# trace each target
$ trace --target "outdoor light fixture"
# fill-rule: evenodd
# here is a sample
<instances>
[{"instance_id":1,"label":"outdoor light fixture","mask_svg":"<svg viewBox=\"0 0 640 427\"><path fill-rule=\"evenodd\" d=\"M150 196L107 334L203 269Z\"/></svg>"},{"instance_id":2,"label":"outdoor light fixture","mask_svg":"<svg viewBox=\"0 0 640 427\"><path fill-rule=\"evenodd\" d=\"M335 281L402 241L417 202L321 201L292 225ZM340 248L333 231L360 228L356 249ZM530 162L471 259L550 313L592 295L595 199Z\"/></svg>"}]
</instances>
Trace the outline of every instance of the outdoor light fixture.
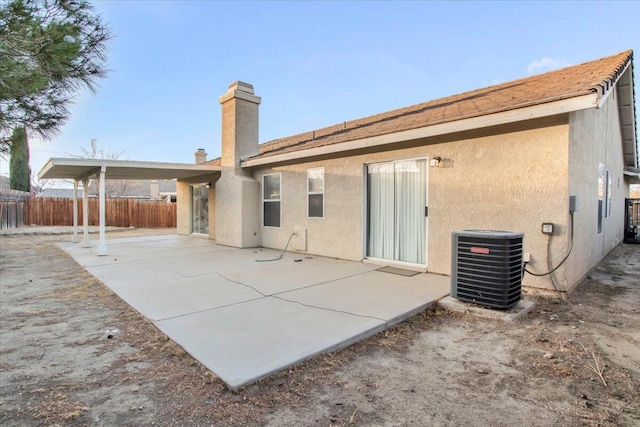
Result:
<instances>
[{"instance_id":1,"label":"outdoor light fixture","mask_svg":"<svg viewBox=\"0 0 640 427\"><path fill-rule=\"evenodd\" d=\"M430 167L439 167L441 160L442 160L441 157L437 156L430 160Z\"/></svg>"}]
</instances>

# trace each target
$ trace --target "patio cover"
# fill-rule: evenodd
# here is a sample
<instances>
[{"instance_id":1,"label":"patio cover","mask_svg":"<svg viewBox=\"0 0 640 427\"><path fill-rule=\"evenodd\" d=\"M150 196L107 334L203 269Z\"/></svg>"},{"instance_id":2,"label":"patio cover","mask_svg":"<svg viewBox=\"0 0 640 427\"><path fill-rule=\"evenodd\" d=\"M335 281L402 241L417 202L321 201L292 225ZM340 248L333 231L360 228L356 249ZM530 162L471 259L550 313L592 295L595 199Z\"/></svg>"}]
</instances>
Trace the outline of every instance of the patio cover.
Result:
<instances>
[{"instance_id":1,"label":"patio cover","mask_svg":"<svg viewBox=\"0 0 640 427\"><path fill-rule=\"evenodd\" d=\"M65 158L50 158L38 174L39 179L68 179L81 180L86 177L99 176L102 166L106 168L105 179L122 179L126 180L137 179L178 179L191 178L203 175L208 175L220 171L220 166L201 164L170 163L158 162L112 160Z\"/></svg>"},{"instance_id":2,"label":"patio cover","mask_svg":"<svg viewBox=\"0 0 640 427\"><path fill-rule=\"evenodd\" d=\"M74 230L72 242L79 242L78 232L78 184L81 180L84 189L83 194L83 223L84 235L82 247L90 247L90 242L88 236L88 182L91 177L97 177L99 181L99 245L97 253L101 256L107 255L107 250L105 234L105 179L133 180L142 179L184 179L220 173L220 166L201 164L195 164L131 161L95 159L55 158L50 158L38 175L38 179L72 179L74 183L73 209L74 213Z\"/></svg>"}]
</instances>

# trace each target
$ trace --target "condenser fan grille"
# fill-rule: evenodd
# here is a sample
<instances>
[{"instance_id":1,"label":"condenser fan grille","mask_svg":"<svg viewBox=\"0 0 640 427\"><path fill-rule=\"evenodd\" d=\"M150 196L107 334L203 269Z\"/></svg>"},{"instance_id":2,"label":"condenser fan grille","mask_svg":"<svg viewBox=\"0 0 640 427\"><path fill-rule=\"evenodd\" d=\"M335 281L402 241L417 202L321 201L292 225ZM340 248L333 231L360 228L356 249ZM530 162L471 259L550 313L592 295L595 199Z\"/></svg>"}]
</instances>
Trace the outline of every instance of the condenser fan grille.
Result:
<instances>
[{"instance_id":1,"label":"condenser fan grille","mask_svg":"<svg viewBox=\"0 0 640 427\"><path fill-rule=\"evenodd\" d=\"M461 300L472 302L494 308L506 309L515 305L521 298L522 261L523 257L523 235L518 233L499 231L474 231L457 231L452 234L452 272L451 295Z\"/></svg>"}]
</instances>

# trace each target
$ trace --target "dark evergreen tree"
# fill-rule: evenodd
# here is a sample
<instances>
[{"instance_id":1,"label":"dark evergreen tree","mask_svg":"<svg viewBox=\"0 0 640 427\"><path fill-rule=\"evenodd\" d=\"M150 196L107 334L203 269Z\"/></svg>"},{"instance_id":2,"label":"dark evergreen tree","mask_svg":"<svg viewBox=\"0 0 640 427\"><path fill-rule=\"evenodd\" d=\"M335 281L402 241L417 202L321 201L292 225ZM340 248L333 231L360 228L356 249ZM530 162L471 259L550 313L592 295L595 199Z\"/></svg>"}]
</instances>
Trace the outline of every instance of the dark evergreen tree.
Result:
<instances>
[{"instance_id":1,"label":"dark evergreen tree","mask_svg":"<svg viewBox=\"0 0 640 427\"><path fill-rule=\"evenodd\" d=\"M29 165L29 153L27 135L24 127L19 127L14 130L11 137L10 154L10 188L16 190L27 192L31 191L30 182L31 173Z\"/></svg>"},{"instance_id":2,"label":"dark evergreen tree","mask_svg":"<svg viewBox=\"0 0 640 427\"><path fill-rule=\"evenodd\" d=\"M96 80L106 75L106 43L110 37L109 31L94 12L93 7L85 0L10 0L0 2L0 155L8 153L12 140L10 136L13 129L22 128L48 139L58 132L69 116L69 106L80 89L87 88L92 91L96 91Z\"/></svg>"}]
</instances>

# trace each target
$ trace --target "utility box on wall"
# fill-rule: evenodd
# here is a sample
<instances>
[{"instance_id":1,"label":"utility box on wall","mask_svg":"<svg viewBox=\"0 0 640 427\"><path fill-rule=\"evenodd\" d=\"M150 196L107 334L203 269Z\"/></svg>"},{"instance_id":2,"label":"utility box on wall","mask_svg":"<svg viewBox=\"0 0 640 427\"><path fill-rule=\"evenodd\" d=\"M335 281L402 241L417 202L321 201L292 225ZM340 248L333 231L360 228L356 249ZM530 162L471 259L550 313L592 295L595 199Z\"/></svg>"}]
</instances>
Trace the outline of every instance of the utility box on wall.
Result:
<instances>
[{"instance_id":1,"label":"utility box on wall","mask_svg":"<svg viewBox=\"0 0 640 427\"><path fill-rule=\"evenodd\" d=\"M478 230L465 230L452 232L452 249L451 296L460 300L500 309L507 309L516 305L521 298L521 289L523 266L523 233L504 231Z\"/></svg>"}]
</instances>

